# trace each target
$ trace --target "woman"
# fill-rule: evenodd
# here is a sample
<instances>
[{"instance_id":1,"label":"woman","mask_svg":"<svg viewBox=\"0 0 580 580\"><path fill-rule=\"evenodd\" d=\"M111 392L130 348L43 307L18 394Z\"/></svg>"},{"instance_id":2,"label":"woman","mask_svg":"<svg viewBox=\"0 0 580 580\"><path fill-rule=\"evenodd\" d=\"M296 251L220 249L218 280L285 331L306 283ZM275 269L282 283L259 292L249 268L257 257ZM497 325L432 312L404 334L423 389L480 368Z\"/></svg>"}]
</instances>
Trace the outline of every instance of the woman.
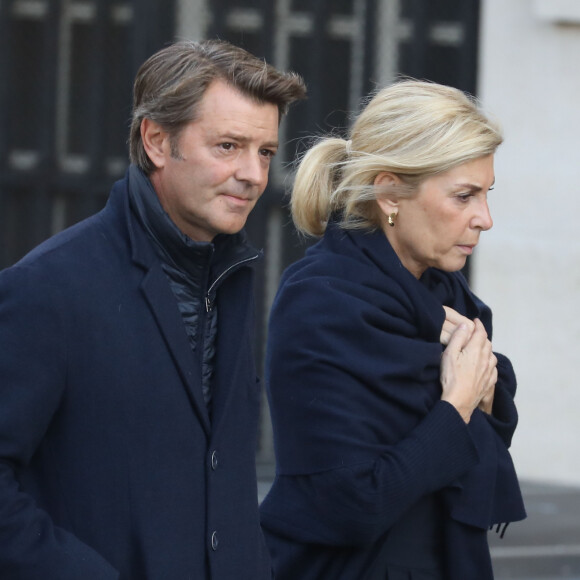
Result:
<instances>
[{"instance_id":1,"label":"woman","mask_svg":"<svg viewBox=\"0 0 580 580\"><path fill-rule=\"evenodd\" d=\"M301 159L290 204L297 229L323 239L285 272L271 314L266 374L275 438L277 477L261 508L263 526L273 558L276 580L427 580L484 580L493 578L486 530L526 517L508 448L518 419L513 401L516 385L511 363L491 349L491 311L471 292L460 270L491 222L486 196L494 181L493 155L503 139L499 130L462 91L432 83L405 80L376 93L354 123L349 141L331 137L320 141Z\"/></svg>"}]
</instances>

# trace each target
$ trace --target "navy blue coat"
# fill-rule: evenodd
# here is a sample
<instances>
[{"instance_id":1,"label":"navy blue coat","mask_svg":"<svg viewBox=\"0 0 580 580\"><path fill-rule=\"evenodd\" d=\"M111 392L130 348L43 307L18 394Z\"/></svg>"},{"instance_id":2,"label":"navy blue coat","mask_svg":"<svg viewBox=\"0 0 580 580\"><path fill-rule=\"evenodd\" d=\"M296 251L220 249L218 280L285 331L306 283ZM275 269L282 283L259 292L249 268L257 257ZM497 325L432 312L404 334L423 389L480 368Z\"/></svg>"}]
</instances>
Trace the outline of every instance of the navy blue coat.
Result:
<instances>
[{"instance_id":1,"label":"navy blue coat","mask_svg":"<svg viewBox=\"0 0 580 580\"><path fill-rule=\"evenodd\" d=\"M126 180L115 184L105 210L45 242L14 266L0 273L0 577L4 580L118 580L260 580L271 577L271 569L259 524L255 467L255 454L260 390L255 371L251 334L253 330L252 269L244 265L228 277L218 289L219 316L212 424L200 388L201 371L192 353L174 295L148 238L129 210Z\"/></svg>"},{"instance_id":2,"label":"navy blue coat","mask_svg":"<svg viewBox=\"0 0 580 580\"><path fill-rule=\"evenodd\" d=\"M388 542L398 544L397 532L406 527L410 512L418 522L427 522L441 542L438 560L445 580L490 580L492 572L486 534L489 525L520 520L525 516L518 482L508 450L518 420L514 400L516 381L510 361L498 353L498 375L492 416L476 409L468 426L450 404L441 400L440 365L442 350L440 335L445 316L443 305L448 305L469 318L481 318L491 338L491 311L470 290L461 274L429 269L419 282L402 265L383 232L346 231L331 222L323 239L284 273L271 313L266 368L277 464L277 478L260 508L277 580L351 580L417 577L418 560L422 524L411 534L410 553L384 554ZM434 505L443 508L419 514L413 512ZM408 576L394 569L411 568Z\"/></svg>"}]
</instances>

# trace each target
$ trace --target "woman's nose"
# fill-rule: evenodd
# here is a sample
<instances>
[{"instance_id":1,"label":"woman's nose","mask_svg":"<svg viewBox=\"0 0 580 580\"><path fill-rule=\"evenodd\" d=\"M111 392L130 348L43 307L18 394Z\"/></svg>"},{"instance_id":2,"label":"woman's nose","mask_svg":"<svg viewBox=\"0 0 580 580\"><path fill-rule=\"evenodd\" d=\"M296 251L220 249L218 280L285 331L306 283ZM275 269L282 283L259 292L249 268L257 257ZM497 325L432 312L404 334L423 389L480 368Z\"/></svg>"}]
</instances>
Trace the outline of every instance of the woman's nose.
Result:
<instances>
[{"instance_id":1,"label":"woman's nose","mask_svg":"<svg viewBox=\"0 0 580 580\"><path fill-rule=\"evenodd\" d=\"M482 231L486 231L492 228L493 224L493 219L492 219L487 200L483 200L478 206L478 210L476 215L472 221L472 226L481 229Z\"/></svg>"}]
</instances>

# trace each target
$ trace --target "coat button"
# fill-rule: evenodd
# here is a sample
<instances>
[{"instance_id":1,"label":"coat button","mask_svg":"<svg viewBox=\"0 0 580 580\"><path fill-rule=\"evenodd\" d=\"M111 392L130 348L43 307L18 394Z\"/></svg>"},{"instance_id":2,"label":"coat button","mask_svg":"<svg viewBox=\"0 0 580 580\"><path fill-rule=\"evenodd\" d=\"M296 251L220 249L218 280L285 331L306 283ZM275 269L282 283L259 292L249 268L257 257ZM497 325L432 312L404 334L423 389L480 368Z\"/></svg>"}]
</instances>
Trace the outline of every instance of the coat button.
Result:
<instances>
[{"instance_id":1,"label":"coat button","mask_svg":"<svg viewBox=\"0 0 580 580\"><path fill-rule=\"evenodd\" d=\"M218 466L218 457L217 452L218 451L214 450L211 455L211 466L213 470L216 470Z\"/></svg>"},{"instance_id":2,"label":"coat button","mask_svg":"<svg viewBox=\"0 0 580 580\"><path fill-rule=\"evenodd\" d=\"M216 551L218 547L219 541L218 536L216 531L215 530L212 534L211 539L211 546L214 551Z\"/></svg>"}]
</instances>

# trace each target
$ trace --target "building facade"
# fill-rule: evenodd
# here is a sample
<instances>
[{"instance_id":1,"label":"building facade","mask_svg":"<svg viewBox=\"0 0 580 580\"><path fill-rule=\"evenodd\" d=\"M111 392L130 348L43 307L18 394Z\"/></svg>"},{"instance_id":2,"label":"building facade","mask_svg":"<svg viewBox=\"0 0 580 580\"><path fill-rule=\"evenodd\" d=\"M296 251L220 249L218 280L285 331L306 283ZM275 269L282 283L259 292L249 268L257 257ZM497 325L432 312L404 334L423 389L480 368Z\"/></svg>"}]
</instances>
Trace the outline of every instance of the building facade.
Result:
<instances>
[{"instance_id":1,"label":"building facade","mask_svg":"<svg viewBox=\"0 0 580 580\"><path fill-rule=\"evenodd\" d=\"M577 62L580 51L580 3L574 0L483 0L482 7L479 83L479 92L486 106L503 123L505 140L496 157L496 187L490 194L490 207L496 224L485 236L472 265L472 281L475 288L494 309L494 346L512 357L519 383L517 401L520 413L520 423L513 442L513 455L520 474L525 479L580 486L580 426L580 391L576 364L580 351L580 242L578 219L580 211L580 72Z\"/></svg>"}]
</instances>

